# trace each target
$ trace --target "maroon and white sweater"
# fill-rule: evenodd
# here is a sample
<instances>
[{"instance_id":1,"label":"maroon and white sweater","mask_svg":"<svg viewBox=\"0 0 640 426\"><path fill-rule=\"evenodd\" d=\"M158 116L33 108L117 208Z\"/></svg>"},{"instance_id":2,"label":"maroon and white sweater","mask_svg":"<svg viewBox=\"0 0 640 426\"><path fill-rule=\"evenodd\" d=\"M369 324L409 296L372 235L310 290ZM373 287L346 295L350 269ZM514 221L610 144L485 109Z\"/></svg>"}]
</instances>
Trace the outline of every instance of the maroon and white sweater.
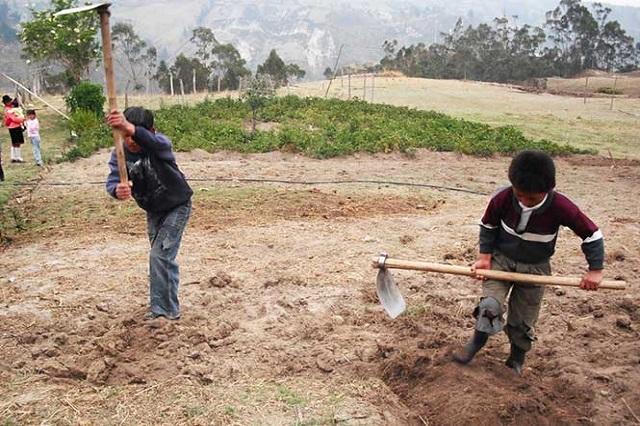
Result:
<instances>
[{"instance_id":1,"label":"maroon and white sweater","mask_svg":"<svg viewBox=\"0 0 640 426\"><path fill-rule=\"evenodd\" d=\"M548 260L554 253L560 225L566 226L575 232L583 241L581 246L591 270L603 269L604 253L603 235L596 225L570 200L566 196L554 191L549 192L541 204L531 210L523 212L523 208L513 193L512 188L508 187L496 193L491 200L480 223L480 253L492 253L497 250L517 262L530 263L538 263Z\"/></svg>"}]
</instances>

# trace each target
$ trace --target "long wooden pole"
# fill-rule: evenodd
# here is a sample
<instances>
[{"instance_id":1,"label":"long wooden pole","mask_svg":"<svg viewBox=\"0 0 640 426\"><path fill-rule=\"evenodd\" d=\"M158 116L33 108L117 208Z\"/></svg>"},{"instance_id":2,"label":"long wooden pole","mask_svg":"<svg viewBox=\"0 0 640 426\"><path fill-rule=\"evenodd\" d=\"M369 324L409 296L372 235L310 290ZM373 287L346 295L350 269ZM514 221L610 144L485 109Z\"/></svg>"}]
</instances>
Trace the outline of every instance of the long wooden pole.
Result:
<instances>
[{"instance_id":1,"label":"long wooden pole","mask_svg":"<svg viewBox=\"0 0 640 426\"><path fill-rule=\"evenodd\" d=\"M109 18L110 14L108 6L98 8L100 19L104 67L106 80L109 109L113 110L117 109L117 103L113 65L112 47ZM120 179L121 184L127 182L128 178L122 137L119 131L113 129L112 133L117 160Z\"/></svg>"},{"instance_id":2,"label":"long wooden pole","mask_svg":"<svg viewBox=\"0 0 640 426\"><path fill-rule=\"evenodd\" d=\"M581 278L577 277L565 277L538 275L491 270L478 270L474 272L468 267L434 263L414 261L409 261L387 258L384 264L384 268L394 269L417 270L422 271L444 273L458 275L468 276L472 277L478 275L494 280L507 281L523 282L540 285L553 285L562 286L579 287L581 283ZM598 287L602 289L622 290L626 289L626 282L621 280L603 280ZM377 257L373 263L373 268L379 268Z\"/></svg>"},{"instance_id":3,"label":"long wooden pole","mask_svg":"<svg viewBox=\"0 0 640 426\"><path fill-rule=\"evenodd\" d=\"M16 85L29 93L48 106L57 113L66 119L69 120L69 116L68 116L59 110L39 96L34 92L30 91L27 87L23 85L18 81L12 78L6 74L4 73L0 73L0 75L1 75Z\"/></svg>"}]
</instances>

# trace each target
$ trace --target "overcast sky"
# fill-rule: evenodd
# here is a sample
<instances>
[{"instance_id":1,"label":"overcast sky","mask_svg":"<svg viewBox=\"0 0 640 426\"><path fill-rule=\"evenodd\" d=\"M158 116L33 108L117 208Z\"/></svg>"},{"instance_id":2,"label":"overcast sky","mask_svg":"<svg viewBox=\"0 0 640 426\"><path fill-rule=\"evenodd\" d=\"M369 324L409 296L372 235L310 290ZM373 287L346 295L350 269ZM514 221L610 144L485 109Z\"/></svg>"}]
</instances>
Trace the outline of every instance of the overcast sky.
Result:
<instances>
[{"instance_id":1,"label":"overcast sky","mask_svg":"<svg viewBox=\"0 0 640 426\"><path fill-rule=\"evenodd\" d=\"M606 3L610 4L623 5L631 6L640 7L640 0L604 0L600 2L602 3Z\"/></svg>"}]
</instances>

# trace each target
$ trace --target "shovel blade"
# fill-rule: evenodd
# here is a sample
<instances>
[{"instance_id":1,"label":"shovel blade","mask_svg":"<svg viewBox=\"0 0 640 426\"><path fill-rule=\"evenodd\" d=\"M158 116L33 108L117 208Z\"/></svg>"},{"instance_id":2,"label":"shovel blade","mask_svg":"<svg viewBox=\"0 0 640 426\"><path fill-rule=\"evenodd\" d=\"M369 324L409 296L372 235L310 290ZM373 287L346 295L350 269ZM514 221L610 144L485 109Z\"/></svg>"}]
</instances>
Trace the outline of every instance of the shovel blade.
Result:
<instances>
[{"instance_id":1,"label":"shovel blade","mask_svg":"<svg viewBox=\"0 0 640 426\"><path fill-rule=\"evenodd\" d=\"M106 8L112 4L108 2L103 2L101 3L94 4L67 9L65 9L55 13L54 16L61 16L71 14L79 13L104 7Z\"/></svg>"},{"instance_id":2,"label":"shovel blade","mask_svg":"<svg viewBox=\"0 0 640 426\"><path fill-rule=\"evenodd\" d=\"M396 318L406 310L406 304L402 295L399 289L395 283L391 273L388 269L382 268L378 272L376 281L377 285L377 295L383 307L387 313L392 319Z\"/></svg>"}]
</instances>

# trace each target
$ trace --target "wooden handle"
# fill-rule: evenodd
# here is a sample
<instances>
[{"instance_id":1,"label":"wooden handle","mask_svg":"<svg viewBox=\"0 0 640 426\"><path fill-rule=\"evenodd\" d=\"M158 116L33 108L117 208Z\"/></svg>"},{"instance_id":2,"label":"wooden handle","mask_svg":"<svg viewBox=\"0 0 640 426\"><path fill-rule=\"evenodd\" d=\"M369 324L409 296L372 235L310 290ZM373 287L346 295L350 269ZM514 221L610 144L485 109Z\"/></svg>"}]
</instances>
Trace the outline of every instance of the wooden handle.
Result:
<instances>
[{"instance_id":1,"label":"wooden handle","mask_svg":"<svg viewBox=\"0 0 640 426\"><path fill-rule=\"evenodd\" d=\"M102 43L103 47L103 58L108 98L109 110L117 109L117 102L115 84L115 79L113 67L111 34L110 31L110 14L108 6L98 8L100 19ZM113 140L116 153L120 182L124 183L128 181L127 170L122 138L120 132L114 129L112 132Z\"/></svg>"},{"instance_id":2,"label":"wooden handle","mask_svg":"<svg viewBox=\"0 0 640 426\"><path fill-rule=\"evenodd\" d=\"M553 285L560 286L579 287L582 279L578 277L565 277L538 275L491 270L477 270L473 272L470 267L415 261L407 261L387 258L384 264L384 268L426 271L468 276L472 277L479 275L491 279L503 281L508 281L523 282L540 285ZM621 280L603 280L598 287L602 289L622 290L626 289L626 282ZM376 258L373 263L374 268L379 268L378 258Z\"/></svg>"}]
</instances>

